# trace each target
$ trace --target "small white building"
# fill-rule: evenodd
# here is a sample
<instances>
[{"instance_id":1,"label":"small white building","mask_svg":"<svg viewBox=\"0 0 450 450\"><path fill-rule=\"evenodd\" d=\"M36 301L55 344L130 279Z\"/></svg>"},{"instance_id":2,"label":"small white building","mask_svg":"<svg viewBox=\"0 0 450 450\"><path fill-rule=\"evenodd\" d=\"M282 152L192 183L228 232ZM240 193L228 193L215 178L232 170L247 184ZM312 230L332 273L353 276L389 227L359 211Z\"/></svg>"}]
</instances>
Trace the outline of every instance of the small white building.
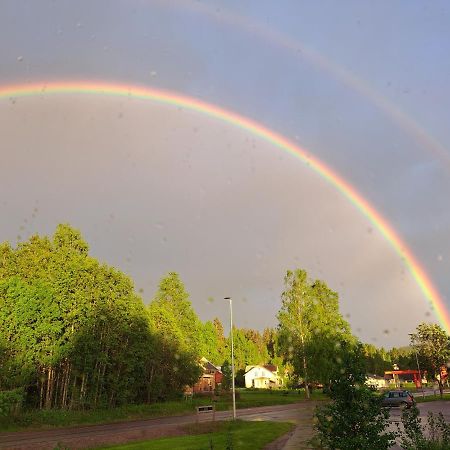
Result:
<instances>
[{"instance_id":1,"label":"small white building","mask_svg":"<svg viewBox=\"0 0 450 450\"><path fill-rule=\"evenodd\" d=\"M387 385L385 378L380 376L374 375L366 375L366 380L365 384L370 387L372 387L378 390L378 389L382 389L386 387Z\"/></svg>"},{"instance_id":2,"label":"small white building","mask_svg":"<svg viewBox=\"0 0 450 450\"><path fill-rule=\"evenodd\" d=\"M269 364L262 366L263 365L250 366L246 366L245 375L245 384L246 388L264 388L262 389L276 388L282 386L283 384L282 378L278 374L278 368L274 365Z\"/></svg>"}]
</instances>

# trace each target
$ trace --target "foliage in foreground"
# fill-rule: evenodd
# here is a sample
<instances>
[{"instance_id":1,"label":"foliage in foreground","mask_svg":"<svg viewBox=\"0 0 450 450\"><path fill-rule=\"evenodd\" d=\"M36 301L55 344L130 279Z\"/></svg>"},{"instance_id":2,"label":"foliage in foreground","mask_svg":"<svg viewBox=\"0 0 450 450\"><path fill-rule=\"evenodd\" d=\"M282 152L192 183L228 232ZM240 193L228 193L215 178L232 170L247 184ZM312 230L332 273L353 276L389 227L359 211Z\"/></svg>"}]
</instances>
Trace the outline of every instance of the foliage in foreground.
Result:
<instances>
[{"instance_id":1,"label":"foliage in foreground","mask_svg":"<svg viewBox=\"0 0 450 450\"><path fill-rule=\"evenodd\" d=\"M382 398L365 385L365 370L362 345L357 345L353 347L343 346L342 359L341 364L337 366L330 385L330 391L331 403L318 408L316 413L318 437L322 446L332 450L388 450L394 442L395 434L387 431L389 412L381 407Z\"/></svg>"},{"instance_id":2,"label":"foliage in foreground","mask_svg":"<svg viewBox=\"0 0 450 450\"><path fill-rule=\"evenodd\" d=\"M422 419L419 416L419 410L415 405L409 409L405 409L402 413L402 421L403 429L399 434L401 439L400 444L404 450L450 450L450 424L445 421L442 413L436 414L429 412L426 425L422 423Z\"/></svg>"},{"instance_id":3,"label":"foliage in foreground","mask_svg":"<svg viewBox=\"0 0 450 450\"><path fill-rule=\"evenodd\" d=\"M153 450L190 450L194 449L199 450L221 450L225 449L230 450L259 450L272 441L291 430L294 425L290 423L280 422L249 422L238 421L234 422L218 422L205 429L206 433L200 434L202 430L194 427L190 431L191 435L172 438L164 438L110 447L101 447L119 450L142 450L150 448Z\"/></svg>"}]
</instances>

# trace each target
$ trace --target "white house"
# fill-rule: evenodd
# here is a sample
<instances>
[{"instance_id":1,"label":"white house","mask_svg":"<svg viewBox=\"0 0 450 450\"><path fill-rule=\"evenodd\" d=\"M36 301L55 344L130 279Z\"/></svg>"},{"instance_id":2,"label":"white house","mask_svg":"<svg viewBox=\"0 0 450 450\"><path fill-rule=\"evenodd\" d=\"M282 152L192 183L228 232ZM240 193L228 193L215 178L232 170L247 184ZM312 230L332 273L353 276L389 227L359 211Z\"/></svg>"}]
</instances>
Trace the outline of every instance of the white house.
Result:
<instances>
[{"instance_id":1,"label":"white house","mask_svg":"<svg viewBox=\"0 0 450 450\"><path fill-rule=\"evenodd\" d=\"M387 386L386 381L384 378L376 375L366 375L366 380L365 384L378 390L383 388Z\"/></svg>"},{"instance_id":2,"label":"white house","mask_svg":"<svg viewBox=\"0 0 450 450\"><path fill-rule=\"evenodd\" d=\"M259 365L253 366L246 366L245 375L245 384L246 388L273 388L281 386L283 383L281 378L278 374L278 368L274 365L269 364L263 366Z\"/></svg>"}]
</instances>

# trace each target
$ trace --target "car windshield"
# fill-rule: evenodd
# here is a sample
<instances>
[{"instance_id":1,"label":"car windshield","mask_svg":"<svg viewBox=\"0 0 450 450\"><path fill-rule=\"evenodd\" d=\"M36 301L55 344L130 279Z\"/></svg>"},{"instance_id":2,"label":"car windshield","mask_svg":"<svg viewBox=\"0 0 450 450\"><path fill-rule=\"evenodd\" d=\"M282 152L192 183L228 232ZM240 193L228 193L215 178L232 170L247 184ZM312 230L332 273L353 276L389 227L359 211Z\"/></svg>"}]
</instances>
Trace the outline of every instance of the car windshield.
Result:
<instances>
[{"instance_id":1,"label":"car windshield","mask_svg":"<svg viewBox=\"0 0 450 450\"><path fill-rule=\"evenodd\" d=\"M298 389L306 396L329 387L330 380L351 379L344 366L361 359L359 384L366 382L374 389L414 389L423 385L442 390L447 376L450 288L449 265L450 257L450 43L449 10L447 2L365 2L194 0L40 0L2 0L0 16L0 391L17 391L25 409L88 409L164 401L224 385L231 390L231 378L243 389L269 386ZM430 342L443 342L437 364L431 364ZM254 366L260 379L244 378ZM207 370L212 377L198 378Z\"/></svg>"}]
</instances>

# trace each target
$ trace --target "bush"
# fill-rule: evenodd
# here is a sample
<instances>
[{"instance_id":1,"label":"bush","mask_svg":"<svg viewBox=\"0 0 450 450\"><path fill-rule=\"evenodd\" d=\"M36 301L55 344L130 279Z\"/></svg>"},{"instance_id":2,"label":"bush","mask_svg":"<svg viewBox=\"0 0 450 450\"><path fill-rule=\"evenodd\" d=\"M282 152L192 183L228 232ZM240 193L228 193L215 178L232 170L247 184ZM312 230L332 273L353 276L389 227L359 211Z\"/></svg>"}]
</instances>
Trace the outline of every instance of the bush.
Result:
<instances>
[{"instance_id":1,"label":"bush","mask_svg":"<svg viewBox=\"0 0 450 450\"><path fill-rule=\"evenodd\" d=\"M436 414L429 412L426 425L422 425L422 420L419 416L419 412L418 407L414 406L409 409L405 409L402 413L402 420L403 430L399 434L401 438L401 445L404 450L450 450L450 425L445 420L442 413Z\"/></svg>"},{"instance_id":2,"label":"bush","mask_svg":"<svg viewBox=\"0 0 450 450\"><path fill-rule=\"evenodd\" d=\"M322 446L328 449L363 450L388 450L394 442L395 434L386 431L389 425L388 420L389 412L381 406L382 398L365 385L365 378L364 359L361 347L343 349L342 356L338 362L330 384L330 393L331 403L318 408L316 413L318 437Z\"/></svg>"},{"instance_id":3,"label":"bush","mask_svg":"<svg viewBox=\"0 0 450 450\"><path fill-rule=\"evenodd\" d=\"M24 398L24 392L22 388L6 391L0 391L0 417L6 417L12 415L16 415L21 409Z\"/></svg>"}]
</instances>

